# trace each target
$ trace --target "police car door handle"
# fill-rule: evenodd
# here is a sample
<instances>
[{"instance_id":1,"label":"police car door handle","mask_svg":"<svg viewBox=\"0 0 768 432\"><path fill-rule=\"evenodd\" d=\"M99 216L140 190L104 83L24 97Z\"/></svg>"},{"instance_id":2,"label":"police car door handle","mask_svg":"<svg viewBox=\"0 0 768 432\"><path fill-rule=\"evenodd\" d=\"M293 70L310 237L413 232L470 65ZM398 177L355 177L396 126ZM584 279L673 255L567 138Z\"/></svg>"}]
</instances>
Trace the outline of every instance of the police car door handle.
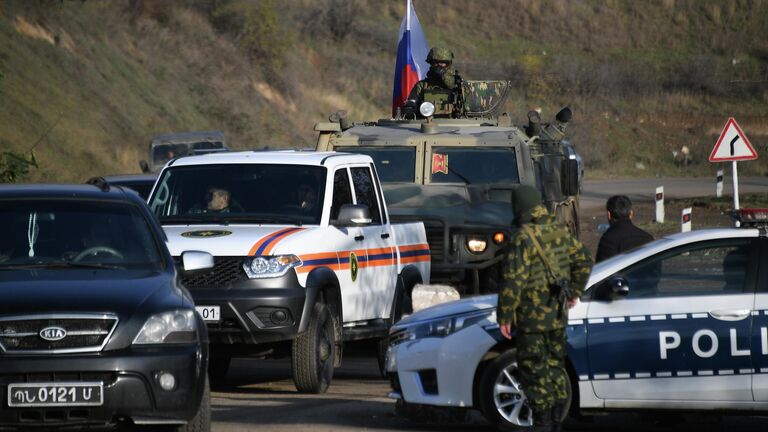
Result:
<instances>
[{"instance_id":1,"label":"police car door handle","mask_svg":"<svg viewBox=\"0 0 768 432\"><path fill-rule=\"evenodd\" d=\"M713 318L725 321L738 321L742 320L746 318L751 315L751 310L747 309L725 309L721 310L715 310L708 312Z\"/></svg>"},{"instance_id":2,"label":"police car door handle","mask_svg":"<svg viewBox=\"0 0 768 432\"><path fill-rule=\"evenodd\" d=\"M382 233L381 236L382 239L386 239L390 237L390 234L388 233Z\"/></svg>"},{"instance_id":3,"label":"police car door handle","mask_svg":"<svg viewBox=\"0 0 768 432\"><path fill-rule=\"evenodd\" d=\"M355 236L354 239L356 241L363 241L365 237L362 235L357 235L359 236Z\"/></svg>"}]
</instances>

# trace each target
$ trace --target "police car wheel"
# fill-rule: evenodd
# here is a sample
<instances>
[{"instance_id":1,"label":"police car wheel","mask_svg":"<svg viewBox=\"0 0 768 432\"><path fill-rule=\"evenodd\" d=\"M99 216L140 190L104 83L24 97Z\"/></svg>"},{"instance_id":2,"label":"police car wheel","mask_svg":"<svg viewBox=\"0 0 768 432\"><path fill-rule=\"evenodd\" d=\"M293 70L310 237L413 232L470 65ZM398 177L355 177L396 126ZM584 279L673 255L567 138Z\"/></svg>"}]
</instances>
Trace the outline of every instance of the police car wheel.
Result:
<instances>
[{"instance_id":1,"label":"police car wheel","mask_svg":"<svg viewBox=\"0 0 768 432\"><path fill-rule=\"evenodd\" d=\"M517 375L518 367L517 368L516 350L510 349L491 361L484 371L479 384L479 406L486 419L501 429L508 430L518 430L532 426L532 411L528 405L526 396ZM565 404L560 411L563 416L562 421L566 417L571 406L572 390L570 379L566 372L566 381L568 392L568 397Z\"/></svg>"},{"instance_id":2,"label":"police car wheel","mask_svg":"<svg viewBox=\"0 0 768 432\"><path fill-rule=\"evenodd\" d=\"M318 302L314 306L307 330L294 339L292 347L292 366L294 383L298 391L305 393L322 393L326 392L331 382L334 370L334 363L336 356L336 346L334 320L327 306L323 302Z\"/></svg>"},{"instance_id":3,"label":"police car wheel","mask_svg":"<svg viewBox=\"0 0 768 432\"><path fill-rule=\"evenodd\" d=\"M487 420L501 428L510 430L532 426L532 412L526 402L526 396L517 377L517 369L516 350L508 350L500 356L491 361L484 371L480 381L479 396L480 408Z\"/></svg>"}]
</instances>

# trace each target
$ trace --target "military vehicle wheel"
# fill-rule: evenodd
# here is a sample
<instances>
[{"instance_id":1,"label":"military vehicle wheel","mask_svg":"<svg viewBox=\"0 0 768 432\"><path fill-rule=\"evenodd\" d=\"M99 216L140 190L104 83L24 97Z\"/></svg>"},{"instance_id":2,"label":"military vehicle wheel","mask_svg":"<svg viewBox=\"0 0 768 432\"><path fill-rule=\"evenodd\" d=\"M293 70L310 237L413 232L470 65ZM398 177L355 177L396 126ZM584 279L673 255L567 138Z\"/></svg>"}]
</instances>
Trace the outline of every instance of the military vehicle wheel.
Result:
<instances>
[{"instance_id":1,"label":"military vehicle wheel","mask_svg":"<svg viewBox=\"0 0 768 432\"><path fill-rule=\"evenodd\" d=\"M334 371L334 363L336 356L336 341L334 323L334 319L327 305L318 301L314 306L307 330L294 339L292 347L292 366L294 383L298 391L304 393L322 393L326 392L331 382Z\"/></svg>"},{"instance_id":2,"label":"military vehicle wheel","mask_svg":"<svg viewBox=\"0 0 768 432\"><path fill-rule=\"evenodd\" d=\"M533 413L527 403L527 399L518 377L518 366L516 356L516 350L511 349L491 361L484 371L479 384L479 402L480 408L487 420L501 429L506 430L518 430L522 428L532 426L532 417ZM572 393L571 382L566 372L566 380L568 391L568 397L566 405L562 411L565 418L571 405Z\"/></svg>"}]
</instances>

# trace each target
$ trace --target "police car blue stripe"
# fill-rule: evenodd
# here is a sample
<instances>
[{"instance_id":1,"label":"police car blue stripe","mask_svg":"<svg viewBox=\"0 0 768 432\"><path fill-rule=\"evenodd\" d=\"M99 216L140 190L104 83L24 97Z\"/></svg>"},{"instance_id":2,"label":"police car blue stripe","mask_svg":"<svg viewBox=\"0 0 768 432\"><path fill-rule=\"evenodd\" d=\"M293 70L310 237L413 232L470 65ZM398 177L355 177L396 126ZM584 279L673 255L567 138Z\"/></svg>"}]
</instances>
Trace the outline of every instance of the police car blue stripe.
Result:
<instances>
[{"instance_id":1,"label":"police car blue stripe","mask_svg":"<svg viewBox=\"0 0 768 432\"><path fill-rule=\"evenodd\" d=\"M614 323L621 322L625 322L625 318L623 317L611 317L610 319L609 317L609 322Z\"/></svg>"},{"instance_id":2,"label":"police car blue stripe","mask_svg":"<svg viewBox=\"0 0 768 432\"><path fill-rule=\"evenodd\" d=\"M671 317L671 319L687 319L687 314L672 314Z\"/></svg>"},{"instance_id":3,"label":"police car blue stripe","mask_svg":"<svg viewBox=\"0 0 768 432\"><path fill-rule=\"evenodd\" d=\"M697 319L704 318L708 318L709 315L706 313L692 313L691 316L691 318Z\"/></svg>"},{"instance_id":4,"label":"police car blue stripe","mask_svg":"<svg viewBox=\"0 0 768 432\"><path fill-rule=\"evenodd\" d=\"M678 371L677 374L678 377L688 377L693 376L693 372L691 371Z\"/></svg>"},{"instance_id":5,"label":"police car blue stripe","mask_svg":"<svg viewBox=\"0 0 768 432\"><path fill-rule=\"evenodd\" d=\"M652 321L657 320L666 320L667 318L667 316L665 315L651 315L650 318Z\"/></svg>"},{"instance_id":6,"label":"police car blue stripe","mask_svg":"<svg viewBox=\"0 0 768 432\"><path fill-rule=\"evenodd\" d=\"M638 372L636 373L635 374L635 378L649 378L651 377L651 373L647 372Z\"/></svg>"},{"instance_id":7,"label":"police car blue stripe","mask_svg":"<svg viewBox=\"0 0 768 432\"><path fill-rule=\"evenodd\" d=\"M714 371L710 370L702 370L697 372L697 375L702 376L710 376L714 375Z\"/></svg>"},{"instance_id":8,"label":"police car blue stripe","mask_svg":"<svg viewBox=\"0 0 768 432\"><path fill-rule=\"evenodd\" d=\"M631 322L644 321L646 320L646 317L644 316L630 316L629 318Z\"/></svg>"}]
</instances>

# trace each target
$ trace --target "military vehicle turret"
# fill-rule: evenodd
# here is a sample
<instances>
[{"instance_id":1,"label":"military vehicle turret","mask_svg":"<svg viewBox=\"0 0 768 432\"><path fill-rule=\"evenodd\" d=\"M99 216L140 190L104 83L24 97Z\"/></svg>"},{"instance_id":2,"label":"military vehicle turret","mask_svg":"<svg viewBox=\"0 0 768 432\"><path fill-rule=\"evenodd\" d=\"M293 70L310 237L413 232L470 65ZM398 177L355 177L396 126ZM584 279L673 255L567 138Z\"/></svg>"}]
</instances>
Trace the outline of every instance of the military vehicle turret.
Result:
<instances>
[{"instance_id":1,"label":"military vehicle turret","mask_svg":"<svg viewBox=\"0 0 768 432\"><path fill-rule=\"evenodd\" d=\"M541 122L538 112L530 111L528 122L524 127L514 125L506 113L498 114L511 87L507 81L466 81L461 82L461 91L451 113L443 116L435 115L435 103L422 102L418 113L405 109L394 118L356 124L348 120L344 112L336 113L326 122L316 124L318 152L332 150L367 154L373 158L393 220L419 220L425 223L432 260L432 281L450 283L466 295L497 291L506 246L512 229L511 191L518 185L527 184L538 187L547 206L577 236L579 230L578 207L579 178L578 155L565 137L565 129L572 116L569 108L563 108L552 122Z\"/></svg>"}]
</instances>

